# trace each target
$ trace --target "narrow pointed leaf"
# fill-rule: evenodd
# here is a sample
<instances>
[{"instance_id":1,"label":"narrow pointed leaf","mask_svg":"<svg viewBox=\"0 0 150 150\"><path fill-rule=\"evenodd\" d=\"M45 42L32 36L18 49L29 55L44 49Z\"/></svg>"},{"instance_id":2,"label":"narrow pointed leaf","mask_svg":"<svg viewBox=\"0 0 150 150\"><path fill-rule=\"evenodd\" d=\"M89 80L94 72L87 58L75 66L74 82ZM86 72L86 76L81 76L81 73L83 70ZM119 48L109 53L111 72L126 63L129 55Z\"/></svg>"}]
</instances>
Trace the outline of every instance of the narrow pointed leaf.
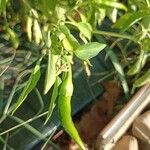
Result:
<instances>
[{"instance_id":1,"label":"narrow pointed leaf","mask_svg":"<svg viewBox=\"0 0 150 150\"><path fill-rule=\"evenodd\" d=\"M124 71L120 63L119 62L119 61L116 55L112 50L113 49L107 48L109 49L105 49L107 50L107 54L111 61L114 67L117 72L121 83L125 94L126 96L127 97L128 97L129 91L128 83L127 82ZM104 39L100 36L95 36L96 38L99 42L104 41L102 42L106 43Z\"/></svg>"},{"instance_id":2,"label":"narrow pointed leaf","mask_svg":"<svg viewBox=\"0 0 150 150\"><path fill-rule=\"evenodd\" d=\"M122 30L120 31L123 32L125 31L131 26L137 22L144 17L148 16L149 14L150 16L150 12L144 11L138 11L140 12L128 13L127 13L120 18L113 26L114 28L118 28Z\"/></svg>"},{"instance_id":3,"label":"narrow pointed leaf","mask_svg":"<svg viewBox=\"0 0 150 150\"><path fill-rule=\"evenodd\" d=\"M109 57L114 67L117 72L121 83L123 88L124 92L126 95L127 96L129 92L128 84L127 83L123 69L119 62L117 57L114 52L110 49L109 49L107 54L108 54Z\"/></svg>"},{"instance_id":4,"label":"narrow pointed leaf","mask_svg":"<svg viewBox=\"0 0 150 150\"><path fill-rule=\"evenodd\" d=\"M150 83L150 70L148 70L145 74L136 80L134 84L135 87L139 87L142 86L147 83Z\"/></svg>"},{"instance_id":5,"label":"narrow pointed leaf","mask_svg":"<svg viewBox=\"0 0 150 150\"><path fill-rule=\"evenodd\" d=\"M125 5L121 3L110 0L96 0L94 1L98 4L100 4L100 6L110 7L115 8L122 10L128 11L127 10L127 9Z\"/></svg>"},{"instance_id":6,"label":"narrow pointed leaf","mask_svg":"<svg viewBox=\"0 0 150 150\"><path fill-rule=\"evenodd\" d=\"M11 28L7 27L6 28L6 32L10 35L10 39L13 45L13 46L15 49L18 48L19 44L19 39L17 35Z\"/></svg>"},{"instance_id":7,"label":"narrow pointed leaf","mask_svg":"<svg viewBox=\"0 0 150 150\"><path fill-rule=\"evenodd\" d=\"M49 49L48 56L48 62L46 74L45 81L44 94L46 94L51 88L55 82L56 78L56 64L58 60L59 55L56 55L52 54L50 50Z\"/></svg>"},{"instance_id":8,"label":"narrow pointed leaf","mask_svg":"<svg viewBox=\"0 0 150 150\"><path fill-rule=\"evenodd\" d=\"M20 96L15 105L15 107L12 113L13 114L20 106L25 100L30 92L36 87L37 83L40 78L40 61L38 61L32 73L29 78L29 80L28 80L26 85L23 90Z\"/></svg>"},{"instance_id":9,"label":"narrow pointed leaf","mask_svg":"<svg viewBox=\"0 0 150 150\"><path fill-rule=\"evenodd\" d=\"M55 106L55 102L58 95L58 88L61 83L61 79L58 77L56 77L56 79L53 90L52 95L50 102L49 108L45 123L46 124L50 118L52 114L53 110Z\"/></svg>"},{"instance_id":10,"label":"narrow pointed leaf","mask_svg":"<svg viewBox=\"0 0 150 150\"><path fill-rule=\"evenodd\" d=\"M42 34L41 31L40 26L37 19L35 19L33 23L33 35L35 43L38 44L40 43L42 38Z\"/></svg>"},{"instance_id":11,"label":"narrow pointed leaf","mask_svg":"<svg viewBox=\"0 0 150 150\"><path fill-rule=\"evenodd\" d=\"M66 27L68 26L62 25L60 27L61 32L65 35L68 41L73 48L74 50L80 46L79 42L77 41L75 37L71 34L69 29Z\"/></svg>"},{"instance_id":12,"label":"narrow pointed leaf","mask_svg":"<svg viewBox=\"0 0 150 150\"><path fill-rule=\"evenodd\" d=\"M30 42L32 41L32 33L33 19L29 16L28 15L27 22L27 35Z\"/></svg>"},{"instance_id":13,"label":"narrow pointed leaf","mask_svg":"<svg viewBox=\"0 0 150 150\"><path fill-rule=\"evenodd\" d=\"M146 59L148 58L144 56L146 55L145 51L141 50L141 52L138 58L137 59L137 60L131 67L127 73L129 75L134 75L138 73L142 68L143 66L146 62L145 58Z\"/></svg>"}]
</instances>

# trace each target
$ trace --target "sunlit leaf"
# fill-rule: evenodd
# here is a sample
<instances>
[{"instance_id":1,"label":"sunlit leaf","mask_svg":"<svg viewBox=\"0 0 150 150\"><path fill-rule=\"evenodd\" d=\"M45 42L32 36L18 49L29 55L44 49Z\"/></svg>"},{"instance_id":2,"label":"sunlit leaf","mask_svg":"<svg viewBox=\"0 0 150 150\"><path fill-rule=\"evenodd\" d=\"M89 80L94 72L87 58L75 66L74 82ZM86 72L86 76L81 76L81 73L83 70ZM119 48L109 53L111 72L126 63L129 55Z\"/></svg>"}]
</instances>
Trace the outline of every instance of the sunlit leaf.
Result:
<instances>
[{"instance_id":1,"label":"sunlit leaf","mask_svg":"<svg viewBox=\"0 0 150 150\"><path fill-rule=\"evenodd\" d=\"M119 18L119 19L113 26L114 28L118 28L122 30L120 31L123 32L129 28L131 26L137 22L144 17L148 16L149 14L150 16L150 12L144 11L138 11L140 12L127 13Z\"/></svg>"},{"instance_id":2,"label":"sunlit leaf","mask_svg":"<svg viewBox=\"0 0 150 150\"><path fill-rule=\"evenodd\" d=\"M35 43L38 44L41 42L42 36L42 35L39 23L38 23L37 19L34 19L33 26L33 35Z\"/></svg>"},{"instance_id":3,"label":"sunlit leaf","mask_svg":"<svg viewBox=\"0 0 150 150\"><path fill-rule=\"evenodd\" d=\"M121 3L110 0L95 0L95 1L98 5L99 3L102 8L102 6L115 8L127 11L127 9L125 5Z\"/></svg>"},{"instance_id":4,"label":"sunlit leaf","mask_svg":"<svg viewBox=\"0 0 150 150\"><path fill-rule=\"evenodd\" d=\"M27 35L30 42L32 41L32 29L33 21L33 17L32 19L29 15L27 18L27 28L26 26L27 30Z\"/></svg>"},{"instance_id":5,"label":"sunlit leaf","mask_svg":"<svg viewBox=\"0 0 150 150\"><path fill-rule=\"evenodd\" d=\"M87 22L87 20L86 16L79 11L77 12L80 14L81 22Z\"/></svg>"},{"instance_id":6,"label":"sunlit leaf","mask_svg":"<svg viewBox=\"0 0 150 150\"><path fill-rule=\"evenodd\" d=\"M64 38L62 42L63 43L63 47L68 51L71 52L69 51L73 51L73 46L72 46L67 38Z\"/></svg>"},{"instance_id":7,"label":"sunlit leaf","mask_svg":"<svg viewBox=\"0 0 150 150\"><path fill-rule=\"evenodd\" d=\"M150 52L150 38L144 38L142 41L142 49L146 52Z\"/></svg>"},{"instance_id":8,"label":"sunlit leaf","mask_svg":"<svg viewBox=\"0 0 150 150\"><path fill-rule=\"evenodd\" d=\"M90 43L89 43L79 46L74 52L77 57L83 60L85 60L90 59L94 57L102 50L106 47L106 44L96 42L92 42Z\"/></svg>"},{"instance_id":9,"label":"sunlit leaf","mask_svg":"<svg viewBox=\"0 0 150 150\"><path fill-rule=\"evenodd\" d=\"M77 23L77 26L81 33L87 38L89 39L87 40L91 40L92 32L92 28L90 24L85 22L81 22Z\"/></svg>"},{"instance_id":10,"label":"sunlit leaf","mask_svg":"<svg viewBox=\"0 0 150 150\"><path fill-rule=\"evenodd\" d=\"M53 90L52 95L50 102L49 108L45 123L46 124L50 118L52 114L53 110L55 106L55 102L58 95L58 88L61 83L61 80L57 75L56 79Z\"/></svg>"},{"instance_id":11,"label":"sunlit leaf","mask_svg":"<svg viewBox=\"0 0 150 150\"><path fill-rule=\"evenodd\" d=\"M134 84L135 87L139 87L142 86L147 83L150 83L150 70L148 70L145 74L136 80Z\"/></svg>"},{"instance_id":12,"label":"sunlit leaf","mask_svg":"<svg viewBox=\"0 0 150 150\"><path fill-rule=\"evenodd\" d=\"M48 61L46 75L45 79L44 94L46 94L51 88L55 82L56 78L56 64L58 60L59 56L60 55L56 55L52 54L50 50L48 52Z\"/></svg>"},{"instance_id":13,"label":"sunlit leaf","mask_svg":"<svg viewBox=\"0 0 150 150\"><path fill-rule=\"evenodd\" d=\"M144 56L146 55L146 54L144 50L141 50L139 57L138 56L136 62L132 65L127 73L129 75L135 75L136 74L141 70L145 63L143 62L147 62L144 60L148 58Z\"/></svg>"},{"instance_id":14,"label":"sunlit leaf","mask_svg":"<svg viewBox=\"0 0 150 150\"><path fill-rule=\"evenodd\" d=\"M63 34L65 34L65 35L67 39L70 44L70 46L72 46L74 50L80 46L80 45L76 38L71 34L69 29L66 27L68 26L62 25L61 24L60 29Z\"/></svg>"},{"instance_id":15,"label":"sunlit leaf","mask_svg":"<svg viewBox=\"0 0 150 150\"><path fill-rule=\"evenodd\" d=\"M117 17L118 11L115 7L114 9L109 9L106 11L108 16L113 23L115 23L117 21Z\"/></svg>"},{"instance_id":16,"label":"sunlit leaf","mask_svg":"<svg viewBox=\"0 0 150 150\"><path fill-rule=\"evenodd\" d=\"M12 28L6 27L6 32L10 35L10 39L13 45L13 46L15 49L18 48L19 44L19 39L16 33L14 33L16 32L11 29Z\"/></svg>"}]
</instances>

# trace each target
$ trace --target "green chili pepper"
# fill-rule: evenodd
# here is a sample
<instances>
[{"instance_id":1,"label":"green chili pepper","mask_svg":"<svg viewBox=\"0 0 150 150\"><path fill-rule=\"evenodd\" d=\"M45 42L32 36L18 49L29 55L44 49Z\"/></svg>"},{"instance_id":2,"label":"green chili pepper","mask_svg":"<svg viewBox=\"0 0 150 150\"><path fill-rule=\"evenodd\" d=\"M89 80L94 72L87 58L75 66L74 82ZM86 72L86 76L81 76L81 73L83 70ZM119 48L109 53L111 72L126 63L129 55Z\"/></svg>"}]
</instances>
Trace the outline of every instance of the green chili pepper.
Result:
<instances>
[{"instance_id":1,"label":"green chili pepper","mask_svg":"<svg viewBox=\"0 0 150 150\"><path fill-rule=\"evenodd\" d=\"M58 108L60 120L62 125L66 131L71 137L80 147L82 150L86 150L85 149L84 145L76 129L72 120L71 113L71 99L73 92L72 74L72 72L71 67L68 72L67 72L63 82L61 86L59 95L58 104Z\"/></svg>"}]
</instances>

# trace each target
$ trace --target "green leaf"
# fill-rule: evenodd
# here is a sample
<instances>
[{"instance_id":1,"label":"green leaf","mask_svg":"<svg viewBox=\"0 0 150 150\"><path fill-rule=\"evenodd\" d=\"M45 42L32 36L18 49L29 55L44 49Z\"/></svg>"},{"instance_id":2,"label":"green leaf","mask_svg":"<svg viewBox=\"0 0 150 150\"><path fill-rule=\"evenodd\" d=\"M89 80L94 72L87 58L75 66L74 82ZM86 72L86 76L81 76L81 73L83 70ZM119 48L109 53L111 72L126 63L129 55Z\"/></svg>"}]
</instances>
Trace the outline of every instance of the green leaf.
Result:
<instances>
[{"instance_id":1,"label":"green leaf","mask_svg":"<svg viewBox=\"0 0 150 150\"><path fill-rule=\"evenodd\" d=\"M117 57L114 52L110 49L109 49L107 54L108 54L109 57L114 67L117 72L122 85L124 92L126 95L127 96L128 96L129 90L127 82L125 76L123 69L119 62Z\"/></svg>"},{"instance_id":2,"label":"green leaf","mask_svg":"<svg viewBox=\"0 0 150 150\"><path fill-rule=\"evenodd\" d=\"M48 112L45 123L46 124L51 116L54 108L55 106L55 102L58 95L58 88L61 83L61 80L57 75L56 79L53 90L52 95L50 102L50 103L49 107Z\"/></svg>"},{"instance_id":3,"label":"green leaf","mask_svg":"<svg viewBox=\"0 0 150 150\"><path fill-rule=\"evenodd\" d=\"M49 91L55 82L56 78L56 64L58 60L59 56L60 55L55 55L51 53L50 49L49 48L48 55L48 62L46 74L45 80L44 93L45 94Z\"/></svg>"},{"instance_id":4,"label":"green leaf","mask_svg":"<svg viewBox=\"0 0 150 150\"><path fill-rule=\"evenodd\" d=\"M26 84L20 96L19 97L19 98L16 103L15 106L14 110L13 110L12 114L18 109L27 97L30 92L36 87L37 83L40 78L40 73L41 75L40 70L40 60L39 60L36 65L31 75L30 75L29 79Z\"/></svg>"},{"instance_id":5,"label":"green leaf","mask_svg":"<svg viewBox=\"0 0 150 150\"><path fill-rule=\"evenodd\" d=\"M0 14L6 10L7 0L0 0Z\"/></svg>"},{"instance_id":6,"label":"green leaf","mask_svg":"<svg viewBox=\"0 0 150 150\"><path fill-rule=\"evenodd\" d=\"M149 15L145 17L144 17L141 23L146 31L147 30L148 30L150 26L150 15Z\"/></svg>"},{"instance_id":7,"label":"green leaf","mask_svg":"<svg viewBox=\"0 0 150 150\"><path fill-rule=\"evenodd\" d=\"M87 38L89 39L87 40L91 40L92 32L92 28L90 24L86 22L81 22L77 23L77 26L81 33Z\"/></svg>"},{"instance_id":8,"label":"green leaf","mask_svg":"<svg viewBox=\"0 0 150 150\"><path fill-rule=\"evenodd\" d=\"M57 4L57 0L43 0L41 1L42 7L40 7L44 9L42 11L46 13L46 14L50 11L54 11ZM39 3L40 5L40 2Z\"/></svg>"},{"instance_id":9,"label":"green leaf","mask_svg":"<svg viewBox=\"0 0 150 150\"><path fill-rule=\"evenodd\" d=\"M40 44L40 43L42 39L42 34L41 29L39 23L37 19L34 19L33 24L33 34L34 40L36 44Z\"/></svg>"},{"instance_id":10,"label":"green leaf","mask_svg":"<svg viewBox=\"0 0 150 150\"><path fill-rule=\"evenodd\" d=\"M65 35L68 41L73 48L74 50L78 47L80 46L79 42L77 41L75 37L71 34L69 29L66 27L68 26L62 25L60 27L61 32Z\"/></svg>"},{"instance_id":11,"label":"green leaf","mask_svg":"<svg viewBox=\"0 0 150 150\"><path fill-rule=\"evenodd\" d=\"M63 47L69 52L73 51L73 48L71 44L67 38L64 38L62 41Z\"/></svg>"},{"instance_id":12,"label":"green leaf","mask_svg":"<svg viewBox=\"0 0 150 150\"><path fill-rule=\"evenodd\" d=\"M121 16L118 20L112 27L115 28L119 28L119 29L123 28L123 27L126 22L131 16L133 13L126 13L125 15Z\"/></svg>"},{"instance_id":13,"label":"green leaf","mask_svg":"<svg viewBox=\"0 0 150 150\"><path fill-rule=\"evenodd\" d=\"M76 38L71 34L67 36L67 38L69 42L73 48L75 50L79 45L80 47L80 45Z\"/></svg>"},{"instance_id":14,"label":"green leaf","mask_svg":"<svg viewBox=\"0 0 150 150\"><path fill-rule=\"evenodd\" d=\"M74 52L77 57L83 60L85 60L90 59L94 57L102 50L106 47L106 44L95 42L90 42L92 43L85 44L78 47Z\"/></svg>"},{"instance_id":15,"label":"green leaf","mask_svg":"<svg viewBox=\"0 0 150 150\"><path fill-rule=\"evenodd\" d=\"M144 17L148 16L149 14L150 16L150 12L144 11L138 11L140 12L127 13L121 17L119 19L113 26L113 28L117 28L121 29L121 32L124 32L125 31L131 26L137 22Z\"/></svg>"},{"instance_id":16,"label":"green leaf","mask_svg":"<svg viewBox=\"0 0 150 150\"><path fill-rule=\"evenodd\" d=\"M6 28L6 32L10 35L10 39L13 45L13 46L15 49L18 48L19 44L19 39L17 35L11 28L7 27Z\"/></svg>"},{"instance_id":17,"label":"green leaf","mask_svg":"<svg viewBox=\"0 0 150 150\"><path fill-rule=\"evenodd\" d=\"M136 62L132 65L127 73L129 75L134 75L138 73L139 73L140 69L141 70L145 63L143 62L147 62L144 60L148 58L144 56L146 56L146 54L144 50L141 50L139 57L138 57Z\"/></svg>"},{"instance_id":18,"label":"green leaf","mask_svg":"<svg viewBox=\"0 0 150 150\"><path fill-rule=\"evenodd\" d=\"M101 7L104 6L104 7L108 7L117 8L118 9L127 11L127 9L125 5L121 3L110 0L95 0L95 1L98 5L99 3Z\"/></svg>"},{"instance_id":19,"label":"green leaf","mask_svg":"<svg viewBox=\"0 0 150 150\"><path fill-rule=\"evenodd\" d=\"M65 34L66 36L71 34L70 31L66 25L62 25L58 28L60 28L61 32Z\"/></svg>"},{"instance_id":20,"label":"green leaf","mask_svg":"<svg viewBox=\"0 0 150 150\"><path fill-rule=\"evenodd\" d=\"M86 24L87 20L87 17L84 15L86 14L84 14L79 11L77 12L79 13L81 20L81 22L85 22Z\"/></svg>"},{"instance_id":21,"label":"green leaf","mask_svg":"<svg viewBox=\"0 0 150 150\"><path fill-rule=\"evenodd\" d=\"M32 41L32 32L33 18L29 16L27 18L27 22L26 26L27 30L27 35L30 42Z\"/></svg>"},{"instance_id":22,"label":"green leaf","mask_svg":"<svg viewBox=\"0 0 150 150\"><path fill-rule=\"evenodd\" d=\"M142 41L142 46L143 48L142 49L146 52L150 52L150 38L144 38Z\"/></svg>"},{"instance_id":23,"label":"green leaf","mask_svg":"<svg viewBox=\"0 0 150 150\"><path fill-rule=\"evenodd\" d=\"M119 62L119 61L115 53L109 48L107 50L107 54L109 57L114 67L117 72L121 83L125 94L126 96L127 97L128 97L129 91L128 83L127 83L124 71L120 63ZM95 36L98 41L100 42L104 42L105 44L105 39L101 36L97 36L99 35Z\"/></svg>"},{"instance_id":24,"label":"green leaf","mask_svg":"<svg viewBox=\"0 0 150 150\"><path fill-rule=\"evenodd\" d=\"M140 87L146 84L146 83L150 83L150 70L148 70L145 74L136 80L134 84L135 87Z\"/></svg>"},{"instance_id":25,"label":"green leaf","mask_svg":"<svg viewBox=\"0 0 150 150\"><path fill-rule=\"evenodd\" d=\"M108 9L106 12L111 21L114 23L117 21L118 10L115 8L113 9Z\"/></svg>"},{"instance_id":26,"label":"green leaf","mask_svg":"<svg viewBox=\"0 0 150 150\"><path fill-rule=\"evenodd\" d=\"M45 42L46 40L46 45L49 49L51 46L51 42L50 31L47 31L47 34Z\"/></svg>"}]
</instances>

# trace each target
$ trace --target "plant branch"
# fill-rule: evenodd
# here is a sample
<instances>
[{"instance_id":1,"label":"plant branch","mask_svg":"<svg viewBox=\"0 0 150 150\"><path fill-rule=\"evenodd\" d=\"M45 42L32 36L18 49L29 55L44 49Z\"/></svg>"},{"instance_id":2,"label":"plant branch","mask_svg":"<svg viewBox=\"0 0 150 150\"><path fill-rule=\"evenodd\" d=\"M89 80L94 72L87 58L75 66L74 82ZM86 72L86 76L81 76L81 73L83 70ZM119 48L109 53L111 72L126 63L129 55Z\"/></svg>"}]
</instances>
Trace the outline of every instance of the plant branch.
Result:
<instances>
[{"instance_id":1,"label":"plant branch","mask_svg":"<svg viewBox=\"0 0 150 150\"><path fill-rule=\"evenodd\" d=\"M96 30L92 32L94 33L92 34L98 34L102 35L111 36L113 37L126 39L131 40L135 42L136 42L135 38L133 38L133 37L129 35L121 34L113 32L103 31Z\"/></svg>"}]
</instances>

